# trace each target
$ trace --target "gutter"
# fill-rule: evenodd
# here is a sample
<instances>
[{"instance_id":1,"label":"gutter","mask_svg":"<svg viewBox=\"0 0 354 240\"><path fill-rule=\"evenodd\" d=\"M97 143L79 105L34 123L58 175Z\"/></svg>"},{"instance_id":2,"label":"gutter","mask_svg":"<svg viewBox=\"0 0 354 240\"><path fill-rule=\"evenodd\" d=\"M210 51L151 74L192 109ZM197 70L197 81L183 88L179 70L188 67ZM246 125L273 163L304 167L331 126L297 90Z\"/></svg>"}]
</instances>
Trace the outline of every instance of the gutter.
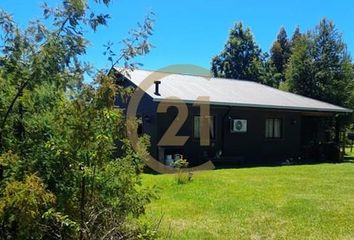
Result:
<instances>
[{"instance_id":1,"label":"gutter","mask_svg":"<svg viewBox=\"0 0 354 240\"><path fill-rule=\"evenodd\" d=\"M290 107L277 105L255 104L239 103L219 102L215 102L212 101L208 102L204 102L207 104L219 106L240 107L261 108L272 109L289 110L308 111L323 112L344 113L351 113L354 111L353 110L333 105L334 106L341 109L322 108L318 108L296 107ZM182 102L188 104L193 104L197 101L190 100L172 99L153 98L154 103L155 102Z\"/></svg>"}]
</instances>

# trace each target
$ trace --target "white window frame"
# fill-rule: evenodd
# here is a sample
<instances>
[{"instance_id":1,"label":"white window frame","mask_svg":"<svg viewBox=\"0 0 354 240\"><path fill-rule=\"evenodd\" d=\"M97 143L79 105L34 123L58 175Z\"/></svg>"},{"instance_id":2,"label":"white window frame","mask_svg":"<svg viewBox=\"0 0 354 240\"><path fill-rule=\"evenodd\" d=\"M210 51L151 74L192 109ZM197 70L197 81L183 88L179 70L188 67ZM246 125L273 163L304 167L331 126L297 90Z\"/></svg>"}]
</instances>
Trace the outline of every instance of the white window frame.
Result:
<instances>
[{"instance_id":1,"label":"white window frame","mask_svg":"<svg viewBox=\"0 0 354 240\"><path fill-rule=\"evenodd\" d=\"M265 123L265 138L268 139L281 139L283 135L283 122L282 118L278 118L274 117L275 118L266 118Z\"/></svg>"},{"instance_id":2,"label":"white window frame","mask_svg":"<svg viewBox=\"0 0 354 240\"><path fill-rule=\"evenodd\" d=\"M200 139L200 119L201 116L197 115L193 117L193 138L196 139ZM215 139L216 132L215 125L215 116L206 116L206 118L209 118L209 123L210 139Z\"/></svg>"}]
</instances>

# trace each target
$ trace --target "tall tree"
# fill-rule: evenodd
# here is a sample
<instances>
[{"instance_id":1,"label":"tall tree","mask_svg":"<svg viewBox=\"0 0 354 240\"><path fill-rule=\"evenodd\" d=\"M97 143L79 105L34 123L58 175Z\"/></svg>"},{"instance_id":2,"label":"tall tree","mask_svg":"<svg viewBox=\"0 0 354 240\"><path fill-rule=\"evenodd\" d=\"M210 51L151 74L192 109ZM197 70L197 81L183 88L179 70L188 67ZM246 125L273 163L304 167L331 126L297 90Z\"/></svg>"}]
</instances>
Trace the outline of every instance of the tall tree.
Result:
<instances>
[{"instance_id":1,"label":"tall tree","mask_svg":"<svg viewBox=\"0 0 354 240\"><path fill-rule=\"evenodd\" d=\"M313 49L315 72L315 78L319 89L321 89L319 99L336 104L346 106L348 94L352 90L347 87L351 85L352 77L351 58L347 51L347 47L343 40L342 35L336 28L333 22L326 19L322 19L319 25L315 29L313 33L314 44Z\"/></svg>"},{"instance_id":2,"label":"tall tree","mask_svg":"<svg viewBox=\"0 0 354 240\"><path fill-rule=\"evenodd\" d=\"M295 40L292 52L286 72L286 82L289 88L289 91L302 95L310 97L318 97L318 89L314 80L314 73L313 58L311 55L312 42L308 35L304 35Z\"/></svg>"},{"instance_id":3,"label":"tall tree","mask_svg":"<svg viewBox=\"0 0 354 240\"><path fill-rule=\"evenodd\" d=\"M291 91L310 97L343 106L347 106L350 95L352 91L352 73L351 60L341 34L338 31L332 21L323 18L317 27L306 35L301 37L295 42L292 55L289 62L289 67L286 74L289 85Z\"/></svg>"},{"instance_id":4,"label":"tall tree","mask_svg":"<svg viewBox=\"0 0 354 240\"><path fill-rule=\"evenodd\" d=\"M234 28L232 28L230 32L229 37L224 47L223 51L212 59L212 64L211 71L215 77L221 77L237 79L241 79L259 82L261 81L261 70L262 66L261 51L257 44L255 42L250 28L244 28L242 23L240 22L235 24Z\"/></svg>"},{"instance_id":5,"label":"tall tree","mask_svg":"<svg viewBox=\"0 0 354 240\"><path fill-rule=\"evenodd\" d=\"M300 27L298 26L296 27L291 39L291 47L293 47L293 44L294 46L296 40L300 37L301 37L302 33L301 35Z\"/></svg>"},{"instance_id":6,"label":"tall tree","mask_svg":"<svg viewBox=\"0 0 354 240\"><path fill-rule=\"evenodd\" d=\"M274 78L277 80L276 87L278 87L279 83L284 81L285 79L285 71L287 63L291 53L291 48L290 43L287 36L286 30L282 27L279 32L277 36L277 39L273 44L270 51L271 55L271 64L275 67L276 73L275 71Z\"/></svg>"},{"instance_id":7,"label":"tall tree","mask_svg":"<svg viewBox=\"0 0 354 240\"><path fill-rule=\"evenodd\" d=\"M277 75L277 71L272 62L268 53L264 53L263 55L262 53L262 64L260 70L260 75L261 83L273 87L278 88L279 86L280 78L278 73Z\"/></svg>"}]
</instances>

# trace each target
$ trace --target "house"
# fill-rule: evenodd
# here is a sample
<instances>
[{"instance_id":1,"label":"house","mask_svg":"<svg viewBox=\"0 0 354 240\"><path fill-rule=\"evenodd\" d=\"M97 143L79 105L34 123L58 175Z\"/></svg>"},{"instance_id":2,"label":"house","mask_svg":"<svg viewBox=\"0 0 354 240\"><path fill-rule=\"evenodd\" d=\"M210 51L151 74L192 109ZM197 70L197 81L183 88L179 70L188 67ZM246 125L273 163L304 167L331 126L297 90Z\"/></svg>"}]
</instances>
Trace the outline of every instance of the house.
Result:
<instances>
[{"instance_id":1,"label":"house","mask_svg":"<svg viewBox=\"0 0 354 240\"><path fill-rule=\"evenodd\" d=\"M139 133L148 133L151 138L151 155L162 162L181 154L192 164L199 164L207 160L230 163L260 163L264 164L276 161L283 161L290 158L323 158L326 151L319 152L315 146L323 146L334 139L329 134L328 128L333 126L337 115L350 113L351 110L324 102L283 91L264 85L250 81L218 78L210 78L202 76L156 72L141 70L135 70L127 74L120 75L120 85L136 87L141 93L140 99L129 99L127 108L133 102L138 105L135 111L137 117L141 118L141 125L138 129ZM336 153L328 154L328 148L326 158L333 158ZM122 104L119 100L117 104Z\"/></svg>"}]
</instances>

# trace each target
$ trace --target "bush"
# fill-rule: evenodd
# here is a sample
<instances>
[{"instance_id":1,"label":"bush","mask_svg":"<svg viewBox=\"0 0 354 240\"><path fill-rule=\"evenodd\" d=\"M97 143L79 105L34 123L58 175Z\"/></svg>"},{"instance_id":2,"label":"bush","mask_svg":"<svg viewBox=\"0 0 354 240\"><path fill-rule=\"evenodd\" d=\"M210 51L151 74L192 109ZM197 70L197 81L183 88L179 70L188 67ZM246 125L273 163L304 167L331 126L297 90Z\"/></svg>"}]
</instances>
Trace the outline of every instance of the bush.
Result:
<instances>
[{"instance_id":1,"label":"bush","mask_svg":"<svg viewBox=\"0 0 354 240\"><path fill-rule=\"evenodd\" d=\"M176 168L177 172L176 177L177 184L184 184L190 182L192 179L193 174L190 172L185 170L185 168L187 168L189 164L187 160L185 158L184 160L182 155L182 158L177 160L171 165L175 168Z\"/></svg>"},{"instance_id":2,"label":"bush","mask_svg":"<svg viewBox=\"0 0 354 240\"><path fill-rule=\"evenodd\" d=\"M106 25L109 15L93 11L88 0L60 0L55 8L43 3L43 16L40 20L31 22L27 28L22 29L13 21L11 15L0 9L0 35L2 43L0 47L0 239L136 239L140 236L154 236L153 232L139 225L138 218L145 212L145 206L153 198L153 190L142 187L140 174L148 146L148 137L140 137L138 141L139 148L134 150L128 140L125 110L115 105L117 99L127 98L132 91L120 85L113 70L118 64L132 70L139 66L133 58L148 53L150 48L149 37L152 33L152 20L150 15L125 39L120 54L116 54L111 44L107 45L104 53L111 64L109 69L98 69L79 60L86 52L88 44L86 34L90 28L94 31L101 25ZM93 1L108 5L111 0Z\"/></svg>"}]
</instances>

